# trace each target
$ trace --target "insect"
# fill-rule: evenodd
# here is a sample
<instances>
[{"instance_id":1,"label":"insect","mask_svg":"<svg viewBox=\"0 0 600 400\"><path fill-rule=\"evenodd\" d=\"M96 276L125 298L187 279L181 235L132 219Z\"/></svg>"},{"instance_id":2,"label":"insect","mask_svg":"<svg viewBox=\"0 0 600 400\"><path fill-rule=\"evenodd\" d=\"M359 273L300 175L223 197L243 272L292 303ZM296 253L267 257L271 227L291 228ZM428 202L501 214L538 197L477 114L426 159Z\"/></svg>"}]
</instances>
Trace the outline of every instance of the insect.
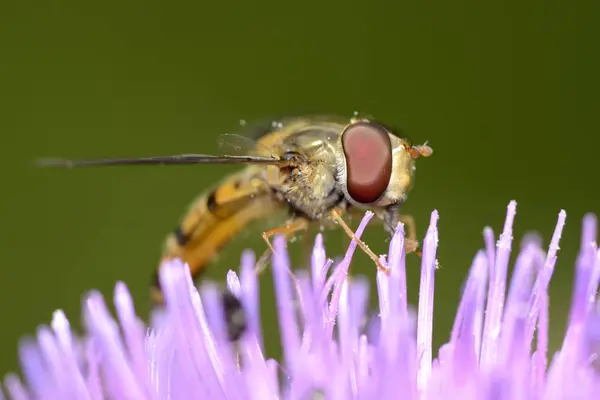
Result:
<instances>
[{"instance_id":1,"label":"insect","mask_svg":"<svg viewBox=\"0 0 600 400\"><path fill-rule=\"evenodd\" d=\"M196 154L141 158L104 159L73 161L60 159L42 160L39 165L61 167L78 167L161 164L245 164L244 168L227 176L213 188L200 195L191 205L176 228L165 240L162 259L180 258L188 263L194 279L198 278L221 249L251 223L268 217L278 211L286 211L289 218L285 224L263 232L262 236L268 247L267 252L273 251L269 238L280 233L289 238L315 224L341 226L346 234L374 261L378 268L386 270L377 257L362 241L357 239L342 217L346 214L369 209L382 221L387 232L392 235L398 222L404 222L408 229L406 252L419 252L414 219L399 212L413 183L416 159L421 156L428 157L434 152L428 144L414 145L382 124L369 119L355 117L348 121L322 117L298 117L271 124L257 140L235 134L223 134L218 139L224 155ZM156 277L153 281L152 298L159 303L163 301L159 283Z\"/></svg>"}]
</instances>

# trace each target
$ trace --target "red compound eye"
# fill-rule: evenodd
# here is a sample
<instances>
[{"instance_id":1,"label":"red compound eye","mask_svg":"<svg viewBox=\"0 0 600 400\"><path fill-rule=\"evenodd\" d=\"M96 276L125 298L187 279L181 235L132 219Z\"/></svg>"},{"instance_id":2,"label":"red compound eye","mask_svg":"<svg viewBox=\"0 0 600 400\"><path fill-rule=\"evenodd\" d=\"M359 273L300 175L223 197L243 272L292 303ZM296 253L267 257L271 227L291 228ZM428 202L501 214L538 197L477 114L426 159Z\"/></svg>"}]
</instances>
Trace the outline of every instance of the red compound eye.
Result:
<instances>
[{"instance_id":1,"label":"red compound eye","mask_svg":"<svg viewBox=\"0 0 600 400\"><path fill-rule=\"evenodd\" d=\"M348 193L353 200L360 203L371 203L379 199L384 193L390 181L392 170L392 150L389 135L386 129L378 125L368 122L357 122L347 127L342 134L342 145L346 161L347 175L347 187Z\"/></svg>"}]
</instances>

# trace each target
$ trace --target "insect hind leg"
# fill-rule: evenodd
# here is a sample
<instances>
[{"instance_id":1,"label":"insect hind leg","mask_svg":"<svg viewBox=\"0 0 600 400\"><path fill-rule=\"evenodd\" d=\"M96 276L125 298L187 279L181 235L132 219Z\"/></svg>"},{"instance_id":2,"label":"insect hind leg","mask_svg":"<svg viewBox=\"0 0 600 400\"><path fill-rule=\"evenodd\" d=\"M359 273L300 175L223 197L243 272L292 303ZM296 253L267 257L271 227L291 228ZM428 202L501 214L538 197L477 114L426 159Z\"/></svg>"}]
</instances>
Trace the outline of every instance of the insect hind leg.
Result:
<instances>
[{"instance_id":1,"label":"insect hind leg","mask_svg":"<svg viewBox=\"0 0 600 400\"><path fill-rule=\"evenodd\" d=\"M256 274L259 275L265 270L269 255L276 253L269 238L282 233L287 240L297 232L308 230L308 221L304 218L295 218L284 226L271 229L263 232L262 237L268 247L267 249L259 259L255 269Z\"/></svg>"}]
</instances>

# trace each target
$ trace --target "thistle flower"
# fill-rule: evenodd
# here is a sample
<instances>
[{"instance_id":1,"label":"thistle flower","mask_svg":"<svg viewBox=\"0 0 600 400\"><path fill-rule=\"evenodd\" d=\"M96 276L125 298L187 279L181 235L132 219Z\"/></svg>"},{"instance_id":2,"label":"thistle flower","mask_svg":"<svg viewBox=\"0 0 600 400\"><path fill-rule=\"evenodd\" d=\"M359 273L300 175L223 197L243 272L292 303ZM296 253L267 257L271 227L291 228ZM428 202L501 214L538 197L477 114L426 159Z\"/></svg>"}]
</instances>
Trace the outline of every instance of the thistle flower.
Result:
<instances>
[{"instance_id":1,"label":"thistle flower","mask_svg":"<svg viewBox=\"0 0 600 400\"><path fill-rule=\"evenodd\" d=\"M24 342L20 348L25 384L15 375L6 376L4 387L13 399L307 399L316 398L339 399L486 399L593 399L600 393L600 370L597 359L600 349L600 313L596 298L600 272L600 254L595 246L596 220L592 215L585 216L568 328L560 351L548 358L548 286L554 268L566 214L561 210L547 254L540 247L539 240L525 238L507 293L507 273L517 203L510 202L503 232L494 247L494 233L487 227L484 232L485 249L477 252L469 272L449 341L441 347L435 360L432 347L433 301L438 235L438 214L434 210L424 243L417 315L407 306L403 225L398 226L385 261L391 270L389 276L377 271L378 323L362 326L368 311L368 280L346 277L356 245L353 241L339 264L327 259L321 235L316 238L310 271L291 272L283 238L276 238L272 266L283 355L280 361L264 358L258 297L259 287L252 253L244 252L239 275L232 271L227 274L227 287L243 304L248 328L235 344L229 340L219 289L208 284L199 293L192 282L187 266L177 261L166 263L159 274L168 306L164 311L155 311L149 329L137 318L126 285L118 283L114 291L117 319L112 319L100 294L92 291L83 301L86 336L75 337L64 314L56 310L50 327L40 327L35 341ZM356 233L359 238L373 214L367 212Z\"/></svg>"}]
</instances>

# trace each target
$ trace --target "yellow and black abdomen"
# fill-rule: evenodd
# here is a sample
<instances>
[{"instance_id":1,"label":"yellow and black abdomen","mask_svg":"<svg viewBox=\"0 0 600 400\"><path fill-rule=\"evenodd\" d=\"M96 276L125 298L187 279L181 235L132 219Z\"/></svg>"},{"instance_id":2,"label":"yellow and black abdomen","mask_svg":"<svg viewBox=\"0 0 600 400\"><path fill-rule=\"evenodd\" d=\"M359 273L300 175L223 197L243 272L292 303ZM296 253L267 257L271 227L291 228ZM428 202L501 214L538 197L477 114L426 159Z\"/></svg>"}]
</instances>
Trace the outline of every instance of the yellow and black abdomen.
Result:
<instances>
[{"instance_id":1,"label":"yellow and black abdomen","mask_svg":"<svg viewBox=\"0 0 600 400\"><path fill-rule=\"evenodd\" d=\"M162 256L162 260L168 259L179 258L188 263L193 278L197 279L222 248L251 223L266 218L283 208L282 204L275 199L268 185L263 178L264 168L255 166L251 166L227 176L222 182L213 189L203 194L193 202L177 227L165 240ZM156 270L153 278L152 297L157 303L162 303L163 299Z\"/></svg>"}]
</instances>

